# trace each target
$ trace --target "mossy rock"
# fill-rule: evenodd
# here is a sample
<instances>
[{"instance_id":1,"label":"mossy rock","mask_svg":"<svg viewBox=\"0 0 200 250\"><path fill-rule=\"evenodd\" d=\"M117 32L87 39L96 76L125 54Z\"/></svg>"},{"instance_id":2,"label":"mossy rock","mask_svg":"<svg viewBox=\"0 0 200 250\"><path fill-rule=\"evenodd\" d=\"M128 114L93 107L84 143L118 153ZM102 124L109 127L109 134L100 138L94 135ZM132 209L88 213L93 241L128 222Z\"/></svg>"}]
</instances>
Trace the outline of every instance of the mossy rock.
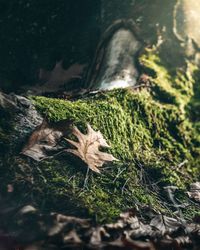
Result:
<instances>
[{"instance_id":1,"label":"mossy rock","mask_svg":"<svg viewBox=\"0 0 200 250\"><path fill-rule=\"evenodd\" d=\"M185 193L191 183L199 179L200 175L200 129L199 120L192 117L193 108L200 104L198 89L199 79L197 75L197 70L192 64L186 63L187 67L184 72L180 69L173 71L166 67L155 50L148 50L141 58L141 63L155 73L150 79L152 86L151 90L143 89L139 91L120 89L101 93L74 101L70 101L39 96L31 98L38 111L50 121L58 121L66 119L73 120L75 125L84 133L87 122L96 130L100 130L110 145L109 151L120 161L104 166L100 175L90 171L88 176L87 183L85 183L87 168L78 164L75 164L69 155L60 156L53 160L51 159L38 163L15 156L7 158L1 166L4 186L10 183L14 183L16 190L16 194L12 194L16 200L33 202L42 209L49 210L55 210L73 214L96 218L98 222L112 220L124 209L131 207L141 208L146 205L151 205L155 210L166 213L173 213L174 209L163 187L174 185L178 187L177 195L178 203L187 202L189 205L183 211L187 219L192 217L199 207L189 201Z\"/></svg>"}]
</instances>

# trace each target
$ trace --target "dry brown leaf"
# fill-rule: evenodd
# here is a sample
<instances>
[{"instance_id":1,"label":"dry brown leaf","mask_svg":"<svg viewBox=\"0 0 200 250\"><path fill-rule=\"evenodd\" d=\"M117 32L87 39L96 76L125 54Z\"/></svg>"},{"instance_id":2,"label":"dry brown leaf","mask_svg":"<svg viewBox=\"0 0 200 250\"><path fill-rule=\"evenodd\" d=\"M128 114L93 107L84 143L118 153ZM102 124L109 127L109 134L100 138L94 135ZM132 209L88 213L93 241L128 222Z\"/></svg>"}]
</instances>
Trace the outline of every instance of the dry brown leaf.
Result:
<instances>
[{"instance_id":1,"label":"dry brown leaf","mask_svg":"<svg viewBox=\"0 0 200 250\"><path fill-rule=\"evenodd\" d=\"M88 228L90 224L89 222L91 221L88 219L84 219L72 216L68 216L60 214L54 213L52 213L52 216L55 216L57 222L60 223L71 223L75 225L78 224L76 225L80 225L84 228Z\"/></svg>"},{"instance_id":2,"label":"dry brown leaf","mask_svg":"<svg viewBox=\"0 0 200 250\"><path fill-rule=\"evenodd\" d=\"M82 74L85 67L85 65L83 65L76 63L70 66L69 68L65 69L64 69L62 65L63 63L61 60L59 63L58 61L52 71L48 71L44 69L40 69L39 72L39 80L44 82L44 85L40 86L35 86L42 92L54 92L59 90L63 85L68 83L73 79L80 79Z\"/></svg>"},{"instance_id":3,"label":"dry brown leaf","mask_svg":"<svg viewBox=\"0 0 200 250\"><path fill-rule=\"evenodd\" d=\"M69 81L70 79L75 78L80 78L80 74L82 73L85 66L86 65L83 65L76 63L70 66L69 68L65 69L63 67L63 63L62 61L58 61L52 71L49 71L41 68L39 71L39 79L44 81L50 86L56 83L57 84L63 84Z\"/></svg>"},{"instance_id":4,"label":"dry brown leaf","mask_svg":"<svg viewBox=\"0 0 200 250\"><path fill-rule=\"evenodd\" d=\"M82 242L82 240L81 239L75 230L74 229L72 230L67 234L65 235L63 240L64 242L64 243L81 244Z\"/></svg>"},{"instance_id":5,"label":"dry brown leaf","mask_svg":"<svg viewBox=\"0 0 200 250\"><path fill-rule=\"evenodd\" d=\"M169 232L173 232L177 230L180 226L181 228L181 223L176 219L175 219L161 214L156 216L151 220L150 225L150 226L155 228L164 234L165 233Z\"/></svg>"},{"instance_id":6,"label":"dry brown leaf","mask_svg":"<svg viewBox=\"0 0 200 250\"><path fill-rule=\"evenodd\" d=\"M117 239L109 243L109 246L111 246L114 248L107 248L109 249L113 249L130 250L155 250L155 248L152 242L136 241L131 239L127 232L125 230L124 235L122 235Z\"/></svg>"},{"instance_id":7,"label":"dry brown leaf","mask_svg":"<svg viewBox=\"0 0 200 250\"><path fill-rule=\"evenodd\" d=\"M75 155L84 161L92 171L94 171L98 173L100 173L99 167L100 168L106 162L111 162L117 159L111 155L111 154L99 151L99 147L103 147L110 148L100 131L94 131L88 123L87 125L87 134L82 134L77 127L74 127L72 133L78 138L78 142L73 141L69 139L66 139L69 143L76 147L76 149L67 149L67 152L69 152Z\"/></svg>"},{"instance_id":8,"label":"dry brown leaf","mask_svg":"<svg viewBox=\"0 0 200 250\"><path fill-rule=\"evenodd\" d=\"M91 235L90 242L91 245L100 245L103 241L103 237L109 239L110 237L110 236L106 230L103 226L99 226L99 227L93 229L93 231Z\"/></svg>"},{"instance_id":9,"label":"dry brown leaf","mask_svg":"<svg viewBox=\"0 0 200 250\"><path fill-rule=\"evenodd\" d=\"M22 150L21 154L25 155L37 161L40 161L47 158L55 153L59 150L63 148L58 144L62 137L67 135L71 122L66 120L65 120L53 123L48 123L47 121L43 121L43 123L34 130L30 137L28 141Z\"/></svg>"},{"instance_id":10,"label":"dry brown leaf","mask_svg":"<svg viewBox=\"0 0 200 250\"><path fill-rule=\"evenodd\" d=\"M190 192L187 192L189 197L193 199L198 202L200 202L200 182L195 182L197 183L192 183L190 186Z\"/></svg>"},{"instance_id":11,"label":"dry brown leaf","mask_svg":"<svg viewBox=\"0 0 200 250\"><path fill-rule=\"evenodd\" d=\"M65 88L71 81L83 79L82 78L86 65L84 64L79 64L77 63L73 64L66 69L63 68L63 61L60 61L56 63L54 68L50 71L42 68L40 68L38 73L39 73L38 77L39 83L30 88L30 85L28 88L24 87L25 90L33 92L34 94L47 93L53 93L61 91L64 92Z\"/></svg>"}]
</instances>

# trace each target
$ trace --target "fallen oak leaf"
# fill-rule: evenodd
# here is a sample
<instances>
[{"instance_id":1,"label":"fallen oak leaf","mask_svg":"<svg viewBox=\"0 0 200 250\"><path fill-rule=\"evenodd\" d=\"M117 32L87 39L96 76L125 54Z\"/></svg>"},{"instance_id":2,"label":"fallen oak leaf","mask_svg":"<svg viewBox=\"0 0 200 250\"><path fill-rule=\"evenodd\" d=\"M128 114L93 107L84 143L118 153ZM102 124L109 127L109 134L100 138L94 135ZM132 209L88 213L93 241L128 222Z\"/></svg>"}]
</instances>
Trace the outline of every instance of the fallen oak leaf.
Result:
<instances>
[{"instance_id":1,"label":"fallen oak leaf","mask_svg":"<svg viewBox=\"0 0 200 250\"><path fill-rule=\"evenodd\" d=\"M81 78L81 74L83 73L84 68L86 65L77 63L73 64L69 67L66 69L63 68L63 61L60 61L56 63L55 66L52 71L50 71L40 68L39 71L39 80L45 81L45 85L49 91L49 87L54 88L60 84L63 84L68 82L73 78Z\"/></svg>"},{"instance_id":2,"label":"fallen oak leaf","mask_svg":"<svg viewBox=\"0 0 200 250\"><path fill-rule=\"evenodd\" d=\"M88 228L90 224L90 219L84 219L72 216L68 216L60 214L55 213L51 213L51 215L55 217L57 222L62 223L72 223L73 225L77 225L75 224L82 226L84 228Z\"/></svg>"},{"instance_id":3,"label":"fallen oak leaf","mask_svg":"<svg viewBox=\"0 0 200 250\"><path fill-rule=\"evenodd\" d=\"M79 64L77 63L73 64L66 69L63 68L63 61L60 61L55 64L54 68L50 71L46 70L42 68L39 69L39 74L38 79L39 77L39 83L35 85L31 88L27 89L35 94L48 93L54 93L61 90L61 91L65 90L65 86L67 87L70 83L70 82L74 80L78 80L82 79L82 74L83 76L84 68L87 66L84 64Z\"/></svg>"},{"instance_id":4,"label":"fallen oak leaf","mask_svg":"<svg viewBox=\"0 0 200 250\"><path fill-rule=\"evenodd\" d=\"M105 162L109 162L116 161L118 160L112 155L111 154L99 151L99 148L102 147L108 148L110 147L107 143L100 131L94 131L88 123L87 126L87 134L82 134L76 126L73 127L72 132L78 139L78 142L73 141L69 139L66 139L69 143L76 147L76 149L67 149L66 151L71 153L77 156L78 157L87 164L90 169L95 172L100 173L100 172L99 168L102 167Z\"/></svg>"},{"instance_id":5,"label":"fallen oak leaf","mask_svg":"<svg viewBox=\"0 0 200 250\"><path fill-rule=\"evenodd\" d=\"M29 157L35 160L36 161L40 161L45 159L53 155L60 150L64 148L63 147L59 145L59 143L62 137L67 135L69 132L71 124L71 121L66 120L58 121L60 122L48 123L45 119L40 126L39 126L33 131L26 144L23 148L21 154Z\"/></svg>"}]
</instances>

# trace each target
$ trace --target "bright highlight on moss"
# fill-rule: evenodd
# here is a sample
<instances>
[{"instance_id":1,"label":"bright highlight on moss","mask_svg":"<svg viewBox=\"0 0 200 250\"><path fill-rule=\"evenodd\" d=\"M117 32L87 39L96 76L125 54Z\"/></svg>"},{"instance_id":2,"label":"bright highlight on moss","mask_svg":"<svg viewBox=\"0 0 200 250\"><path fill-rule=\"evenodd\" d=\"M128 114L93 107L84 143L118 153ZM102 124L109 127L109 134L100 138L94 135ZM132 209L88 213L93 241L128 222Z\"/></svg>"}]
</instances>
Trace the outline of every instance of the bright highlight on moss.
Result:
<instances>
[{"instance_id":1,"label":"bright highlight on moss","mask_svg":"<svg viewBox=\"0 0 200 250\"><path fill-rule=\"evenodd\" d=\"M192 182L199 178L200 151L199 120L194 120L190 115L194 104L199 105L198 98L195 98L197 91L194 92L199 79L196 74L196 68L189 64L186 73L180 71L172 72L162 65L162 61L156 53L148 50L147 53L140 58L144 65L155 72L155 76L151 78L152 84L152 93L144 89L139 92L127 90L115 90L106 93L102 93L75 101L71 101L41 97L33 97L36 108L51 121L57 121L65 119L74 120L74 124L84 132L86 123L89 123L96 130L100 130L108 142L111 146L111 153L121 161L105 171L102 176L91 175L88 184L88 189L81 192L81 184L84 179L84 174L76 170L70 165L62 170L62 175L49 161L50 171L58 176L50 186L49 189L53 188L55 196L60 195L59 192L74 193L74 197L78 197L82 202L83 207L86 207L91 215L96 215L100 221L115 217L120 210L141 202L144 204L151 204L158 210L166 209L157 194L148 187L148 178L153 178L150 182L155 182L159 181L160 188L169 185L175 185L184 190ZM54 189L53 187L62 181L67 186L67 190L63 187ZM71 171L76 174L75 178L71 179ZM141 180L141 171L144 171L144 180Z\"/></svg>"}]
</instances>

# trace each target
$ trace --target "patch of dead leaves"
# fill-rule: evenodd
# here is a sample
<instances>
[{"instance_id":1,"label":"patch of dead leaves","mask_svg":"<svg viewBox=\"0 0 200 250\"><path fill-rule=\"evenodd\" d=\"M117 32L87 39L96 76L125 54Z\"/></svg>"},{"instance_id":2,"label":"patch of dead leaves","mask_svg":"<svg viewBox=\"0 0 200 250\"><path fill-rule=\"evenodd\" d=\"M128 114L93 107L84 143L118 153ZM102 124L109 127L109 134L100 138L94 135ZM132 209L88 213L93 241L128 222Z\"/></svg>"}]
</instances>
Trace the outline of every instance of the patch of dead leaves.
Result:
<instances>
[{"instance_id":1,"label":"patch of dead leaves","mask_svg":"<svg viewBox=\"0 0 200 250\"><path fill-rule=\"evenodd\" d=\"M72 130L72 134L77 137L78 141L73 141L69 139L66 139L69 143L77 149L65 149L65 151L69 152L78 157L94 172L100 173L99 167L102 167L105 162L110 162L118 160L111 154L105 152L99 151L100 147L108 148L110 147L107 143L100 131L94 131L88 123L87 126L87 134L82 134L76 126L72 127L70 121L64 120L59 122L53 123L48 123L47 121L43 121L43 123L35 129L28 140L28 141L22 150L21 154L25 155L37 161L40 161L51 157L57 153L61 152L64 148L59 144L62 138L68 135Z\"/></svg>"},{"instance_id":2,"label":"patch of dead leaves","mask_svg":"<svg viewBox=\"0 0 200 250\"><path fill-rule=\"evenodd\" d=\"M69 143L75 147L77 148L75 149L67 149L66 151L71 153L75 155L85 162L90 169L95 172L100 173L100 172L99 168L102 167L105 162L110 162L118 160L112 155L108 153L103 152L98 149L101 147L108 148L110 147L107 143L100 131L94 131L88 123L87 126L87 134L82 134L76 126L73 127L72 133L77 137L78 141L78 142L70 140L71 139L66 139Z\"/></svg>"},{"instance_id":3,"label":"patch of dead leaves","mask_svg":"<svg viewBox=\"0 0 200 250\"><path fill-rule=\"evenodd\" d=\"M17 241L20 245L19 249L24 249L28 250L33 249L39 250L44 249L54 250L61 249L82 249L89 250L93 249L110 250L155 250L172 249L176 250L195 249L199 249L200 235L200 224L197 222L181 224L178 219L168 217L157 214L149 222L149 219L143 221L139 218L135 209L130 209L121 214L119 219L115 223L95 226L90 220L65 215L56 213L44 214L29 204L26 206L4 210L0 215L0 219L2 223L0 226L0 249L18 249L16 243ZM8 223L11 217L13 223Z\"/></svg>"},{"instance_id":4,"label":"patch of dead leaves","mask_svg":"<svg viewBox=\"0 0 200 250\"><path fill-rule=\"evenodd\" d=\"M164 234L164 233L168 232L172 232L176 231L180 226L181 228L181 223L174 218L172 218L161 214L156 216L151 220L150 225L150 226L155 228Z\"/></svg>"}]
</instances>

